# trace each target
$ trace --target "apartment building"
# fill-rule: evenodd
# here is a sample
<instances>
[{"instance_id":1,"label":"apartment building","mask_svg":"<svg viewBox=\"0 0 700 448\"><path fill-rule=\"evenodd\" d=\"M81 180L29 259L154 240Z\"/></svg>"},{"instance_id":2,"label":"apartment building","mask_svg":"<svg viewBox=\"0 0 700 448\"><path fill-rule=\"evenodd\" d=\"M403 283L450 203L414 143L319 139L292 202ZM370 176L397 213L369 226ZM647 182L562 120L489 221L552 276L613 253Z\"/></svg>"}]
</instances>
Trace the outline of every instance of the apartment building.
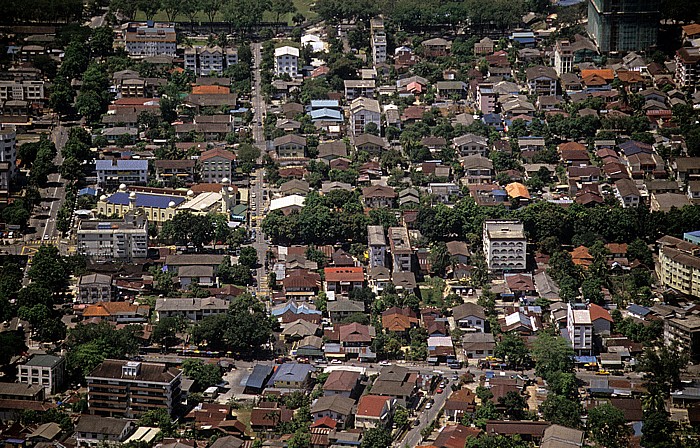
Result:
<instances>
[{"instance_id":1,"label":"apartment building","mask_svg":"<svg viewBox=\"0 0 700 448\"><path fill-rule=\"evenodd\" d=\"M78 225L77 236L77 250L79 254L98 260L118 260L129 261L146 258L148 247L148 221L144 213L132 211L124 214L123 220L95 221L81 220Z\"/></svg>"},{"instance_id":2,"label":"apartment building","mask_svg":"<svg viewBox=\"0 0 700 448\"><path fill-rule=\"evenodd\" d=\"M567 306L567 334L573 348L577 355L584 356L588 356L593 354L593 325L591 319L590 313L585 304L573 304L569 303Z\"/></svg>"},{"instance_id":3,"label":"apartment building","mask_svg":"<svg viewBox=\"0 0 700 448\"><path fill-rule=\"evenodd\" d=\"M161 160L155 160L154 163L156 178L158 181L167 182L171 182L175 179L178 179L183 182L190 183L194 182L195 161L190 159L180 160L174 160L165 159Z\"/></svg>"},{"instance_id":4,"label":"apartment building","mask_svg":"<svg viewBox=\"0 0 700 448\"><path fill-rule=\"evenodd\" d=\"M573 70L574 54L570 40L557 40L554 49L554 68L558 76L560 76L564 73L568 73Z\"/></svg>"},{"instance_id":5,"label":"apartment building","mask_svg":"<svg viewBox=\"0 0 700 448\"><path fill-rule=\"evenodd\" d=\"M88 409L90 414L116 417L137 418L148 410L165 409L170 415L180 399L182 373L180 369L166 366L166 364L108 359L104 361L85 377L88 389Z\"/></svg>"},{"instance_id":6,"label":"apartment building","mask_svg":"<svg viewBox=\"0 0 700 448\"><path fill-rule=\"evenodd\" d=\"M556 96L557 90L557 83L558 77L556 71L552 67L540 66L535 66L527 69L526 72L526 76L528 88L531 95L542 96Z\"/></svg>"},{"instance_id":7,"label":"apartment building","mask_svg":"<svg viewBox=\"0 0 700 448\"><path fill-rule=\"evenodd\" d=\"M121 184L130 185L146 185L148 181L147 179L148 173L148 160L135 160L113 159L111 160L96 160L95 165L97 175L98 187L105 189L112 190L117 189Z\"/></svg>"},{"instance_id":8,"label":"apartment building","mask_svg":"<svg viewBox=\"0 0 700 448\"><path fill-rule=\"evenodd\" d=\"M219 314L225 313L229 307L229 303L227 300L210 297L211 298L160 298L156 300L155 311L157 320L170 317L180 317L194 322L198 322L205 318ZM182 266L179 271L181 271L189 266ZM205 265L200 267L214 269Z\"/></svg>"},{"instance_id":9,"label":"apartment building","mask_svg":"<svg viewBox=\"0 0 700 448\"><path fill-rule=\"evenodd\" d=\"M390 250L393 264L393 272L409 272L413 271L413 250L410 241L408 231L406 227L390 227L388 230L388 237L390 246Z\"/></svg>"},{"instance_id":10,"label":"apartment building","mask_svg":"<svg viewBox=\"0 0 700 448\"><path fill-rule=\"evenodd\" d=\"M40 385L44 387L46 396L55 394L62 386L64 382L65 370L65 358L60 356L44 355L35 355L25 363L18 366L18 382L31 385Z\"/></svg>"},{"instance_id":11,"label":"apartment building","mask_svg":"<svg viewBox=\"0 0 700 448\"><path fill-rule=\"evenodd\" d=\"M657 275L662 284L684 294L700 298L700 246L671 236L664 236L657 241L659 248L659 254L657 268Z\"/></svg>"},{"instance_id":12,"label":"apartment building","mask_svg":"<svg viewBox=\"0 0 700 448\"><path fill-rule=\"evenodd\" d=\"M526 269L527 242L522 222L515 220L486 220L483 225L483 248L489 271L518 271Z\"/></svg>"},{"instance_id":13,"label":"apartment building","mask_svg":"<svg viewBox=\"0 0 700 448\"><path fill-rule=\"evenodd\" d=\"M40 80L18 80L14 81L0 81L0 101L15 100L34 102L40 102L46 99L44 84L44 81Z\"/></svg>"},{"instance_id":14,"label":"apartment building","mask_svg":"<svg viewBox=\"0 0 700 448\"><path fill-rule=\"evenodd\" d=\"M223 48L219 46L198 46L191 48L187 48L184 53L184 68L192 72L197 76L208 76L212 74L220 75L229 67L238 63L238 53L236 48Z\"/></svg>"},{"instance_id":15,"label":"apartment building","mask_svg":"<svg viewBox=\"0 0 700 448\"><path fill-rule=\"evenodd\" d=\"M6 204L8 200L10 187L11 183L17 175L17 166L16 131L15 127L11 126L0 125L0 204Z\"/></svg>"},{"instance_id":16,"label":"apartment building","mask_svg":"<svg viewBox=\"0 0 700 448\"><path fill-rule=\"evenodd\" d=\"M676 85L680 88L692 88L700 84L700 47L682 47L676 52L675 61L676 65L675 76Z\"/></svg>"},{"instance_id":17,"label":"apartment building","mask_svg":"<svg viewBox=\"0 0 700 448\"><path fill-rule=\"evenodd\" d=\"M371 98L375 96L375 89L376 83L374 79L363 79L359 80L344 80L344 94L347 101L351 101L359 97Z\"/></svg>"},{"instance_id":18,"label":"apartment building","mask_svg":"<svg viewBox=\"0 0 700 448\"><path fill-rule=\"evenodd\" d=\"M370 22L370 35L371 41L373 62L375 66L379 64L386 63L387 55L387 42L383 19L382 17L372 18Z\"/></svg>"},{"instance_id":19,"label":"apartment building","mask_svg":"<svg viewBox=\"0 0 700 448\"><path fill-rule=\"evenodd\" d=\"M231 179L235 162L235 153L219 148L215 148L202 153L199 159L200 177L202 182L207 183L221 183L226 179Z\"/></svg>"},{"instance_id":20,"label":"apartment building","mask_svg":"<svg viewBox=\"0 0 700 448\"><path fill-rule=\"evenodd\" d=\"M124 34L125 38L125 48L130 57L139 58L157 56L162 56L175 57L177 48L176 33L175 28L172 24L164 23L156 23L152 21L144 23L139 23L133 22L128 24Z\"/></svg>"},{"instance_id":21,"label":"apartment building","mask_svg":"<svg viewBox=\"0 0 700 448\"><path fill-rule=\"evenodd\" d=\"M365 133L366 126L370 123L374 123L377 127L377 129L381 129L381 112L379 104L377 100L361 97L353 100L350 105L350 124L352 132L356 136Z\"/></svg>"},{"instance_id":22,"label":"apartment building","mask_svg":"<svg viewBox=\"0 0 700 448\"><path fill-rule=\"evenodd\" d=\"M369 261L369 267L372 268L379 266L384 267L386 266L386 256L387 254L386 239L383 226L379 225L376 226L372 225L367 227L368 233Z\"/></svg>"},{"instance_id":23,"label":"apartment building","mask_svg":"<svg viewBox=\"0 0 700 448\"><path fill-rule=\"evenodd\" d=\"M687 352L694 362L697 362L700 357L700 317L693 315L677 317L665 319L664 324L664 340L666 344L675 344L679 349Z\"/></svg>"},{"instance_id":24,"label":"apartment building","mask_svg":"<svg viewBox=\"0 0 700 448\"><path fill-rule=\"evenodd\" d=\"M629 0L625 1L613 0L588 0L588 20L587 31L598 46L601 52L623 52L645 50L656 46L657 42L660 17L660 2L656 0Z\"/></svg>"},{"instance_id":25,"label":"apartment building","mask_svg":"<svg viewBox=\"0 0 700 448\"><path fill-rule=\"evenodd\" d=\"M108 302L116 299L116 289L113 283L112 276L104 274L94 273L81 276L78 282L78 302L85 304L91 304L99 302Z\"/></svg>"},{"instance_id":26,"label":"apartment building","mask_svg":"<svg viewBox=\"0 0 700 448\"><path fill-rule=\"evenodd\" d=\"M275 49L274 58L274 70L276 76L288 75L293 79L298 76L298 69L299 49L291 46L285 46Z\"/></svg>"}]
</instances>

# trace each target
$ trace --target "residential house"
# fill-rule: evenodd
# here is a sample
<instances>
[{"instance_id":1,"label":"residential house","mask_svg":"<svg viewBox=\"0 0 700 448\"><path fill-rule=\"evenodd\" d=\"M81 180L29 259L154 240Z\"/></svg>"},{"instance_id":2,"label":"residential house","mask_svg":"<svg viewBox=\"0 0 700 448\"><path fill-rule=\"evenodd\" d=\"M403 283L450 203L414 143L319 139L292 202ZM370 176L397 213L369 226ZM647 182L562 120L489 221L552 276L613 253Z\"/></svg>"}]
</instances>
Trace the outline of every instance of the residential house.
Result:
<instances>
[{"instance_id":1,"label":"residential house","mask_svg":"<svg viewBox=\"0 0 700 448\"><path fill-rule=\"evenodd\" d=\"M295 134L289 134L273 139L273 146L279 158L301 158L305 157L305 152L307 143L306 138Z\"/></svg>"},{"instance_id":2,"label":"residential house","mask_svg":"<svg viewBox=\"0 0 700 448\"><path fill-rule=\"evenodd\" d=\"M110 275L100 274L95 274L82 275L78 282L78 297L80 303L88 303L90 304L98 302L116 300L116 289Z\"/></svg>"},{"instance_id":3,"label":"residential house","mask_svg":"<svg viewBox=\"0 0 700 448\"><path fill-rule=\"evenodd\" d=\"M82 314L83 319L95 319L119 324L142 323L147 322L150 311L150 306L133 304L126 302L99 302L95 304L87 305Z\"/></svg>"},{"instance_id":4,"label":"residential house","mask_svg":"<svg viewBox=\"0 0 700 448\"><path fill-rule=\"evenodd\" d=\"M374 428L386 428L391 422L396 406L396 400L390 396L372 395L363 395L360 399L357 405L357 411L355 415L355 428L366 430Z\"/></svg>"},{"instance_id":5,"label":"residential house","mask_svg":"<svg viewBox=\"0 0 700 448\"><path fill-rule=\"evenodd\" d=\"M462 99L466 98L467 94L467 84L461 81L439 81L436 83L437 97L440 99L451 99L455 98Z\"/></svg>"},{"instance_id":6,"label":"residential house","mask_svg":"<svg viewBox=\"0 0 700 448\"><path fill-rule=\"evenodd\" d=\"M172 182L176 179L187 184L194 182L195 160L190 159L180 160L170 160L164 159L154 161L156 180L168 184Z\"/></svg>"},{"instance_id":7,"label":"residential house","mask_svg":"<svg viewBox=\"0 0 700 448\"><path fill-rule=\"evenodd\" d=\"M538 97L543 96L556 96L557 90L557 83L558 77L554 68L542 66L536 66L526 69L526 76L529 93Z\"/></svg>"},{"instance_id":8,"label":"residential house","mask_svg":"<svg viewBox=\"0 0 700 448\"><path fill-rule=\"evenodd\" d=\"M387 250L386 238L383 226L368 226L367 230L368 234L369 262L369 267L372 268L379 266L386 266Z\"/></svg>"},{"instance_id":9,"label":"residential house","mask_svg":"<svg viewBox=\"0 0 700 448\"><path fill-rule=\"evenodd\" d=\"M482 359L493 356L496 344L494 337L492 333L472 332L466 332L462 338L462 349L466 357L470 359Z\"/></svg>"},{"instance_id":10,"label":"residential house","mask_svg":"<svg viewBox=\"0 0 700 448\"><path fill-rule=\"evenodd\" d=\"M325 417L330 418L337 422L340 428L344 428L349 425L353 418L353 411L355 400L350 398L338 395L332 395L319 397L311 406L311 415L314 421Z\"/></svg>"},{"instance_id":11,"label":"residential house","mask_svg":"<svg viewBox=\"0 0 700 448\"><path fill-rule=\"evenodd\" d=\"M324 396L340 396L354 399L359 394L361 374L356 371L334 370L329 373L329 374L325 382L322 387Z\"/></svg>"},{"instance_id":12,"label":"residential house","mask_svg":"<svg viewBox=\"0 0 700 448\"><path fill-rule=\"evenodd\" d=\"M390 251L392 258L393 272L402 271L409 272L413 270L413 249L409 237L408 231L406 227L390 227L388 230L388 236L390 247Z\"/></svg>"},{"instance_id":13,"label":"residential house","mask_svg":"<svg viewBox=\"0 0 700 448\"><path fill-rule=\"evenodd\" d=\"M404 367L396 365L382 367L379 374L374 383L371 390L372 394L389 397L396 399L396 403L406 407L417 391L418 387L418 374Z\"/></svg>"},{"instance_id":14,"label":"residential house","mask_svg":"<svg viewBox=\"0 0 700 448\"><path fill-rule=\"evenodd\" d=\"M568 338L571 343L573 348L577 355L582 355L589 356L593 354L593 326L590 313L587 307L569 303L567 306L567 330Z\"/></svg>"},{"instance_id":15,"label":"residential house","mask_svg":"<svg viewBox=\"0 0 700 448\"><path fill-rule=\"evenodd\" d=\"M206 298L195 298L158 298L156 301L155 312L156 320L172 317L179 317L194 322L199 322L205 318L220 314L227 313L229 306L229 301L212 297ZM196 266L198 268L213 269L208 266Z\"/></svg>"},{"instance_id":16,"label":"residential house","mask_svg":"<svg viewBox=\"0 0 700 448\"><path fill-rule=\"evenodd\" d=\"M80 448L93 448L105 444L119 444L125 442L130 435L135 431L136 425L134 421L120 418L103 417L94 415L81 415L75 427L75 436L76 445Z\"/></svg>"},{"instance_id":17,"label":"residential house","mask_svg":"<svg viewBox=\"0 0 700 448\"><path fill-rule=\"evenodd\" d=\"M365 308L364 303L357 301L346 299L338 299L340 300L330 301L327 304L327 309L332 322L337 323L354 314L365 312Z\"/></svg>"},{"instance_id":18,"label":"residential house","mask_svg":"<svg viewBox=\"0 0 700 448\"><path fill-rule=\"evenodd\" d=\"M96 160L95 165L97 176L97 182L98 186L104 189L115 189L122 184L129 185L145 185L147 182L148 164L148 160L136 160L114 159L112 160Z\"/></svg>"},{"instance_id":19,"label":"residential house","mask_svg":"<svg viewBox=\"0 0 700 448\"><path fill-rule=\"evenodd\" d=\"M298 69L299 49L291 46L285 46L275 49L274 56L274 71L276 76L288 75L293 79L298 76Z\"/></svg>"},{"instance_id":20,"label":"residential house","mask_svg":"<svg viewBox=\"0 0 700 448\"><path fill-rule=\"evenodd\" d=\"M465 414L473 414L476 410L476 394L470 390L472 389L465 387L454 392L446 401L443 410L448 421L456 422L460 422Z\"/></svg>"},{"instance_id":21,"label":"residential house","mask_svg":"<svg viewBox=\"0 0 700 448\"><path fill-rule=\"evenodd\" d=\"M389 148L388 142L382 137L376 136L372 134L361 134L355 136L353 140L354 145L357 151L362 151L367 152L371 155L380 155L384 151Z\"/></svg>"},{"instance_id":22,"label":"residential house","mask_svg":"<svg viewBox=\"0 0 700 448\"><path fill-rule=\"evenodd\" d=\"M30 385L39 385L44 388L46 396L52 395L60 391L63 386L65 379L66 362L64 356L57 356L41 354L36 354L30 359L22 364L18 364L18 369L17 382Z\"/></svg>"},{"instance_id":23,"label":"residential house","mask_svg":"<svg viewBox=\"0 0 700 448\"><path fill-rule=\"evenodd\" d=\"M366 207L373 208L392 208L397 195L396 191L392 187L377 185L362 188L363 201Z\"/></svg>"},{"instance_id":24,"label":"residential house","mask_svg":"<svg viewBox=\"0 0 700 448\"><path fill-rule=\"evenodd\" d=\"M452 312L455 323L459 328L465 331L485 332L487 328L487 318L483 307L480 306L473 303L464 303L453 308Z\"/></svg>"},{"instance_id":25,"label":"residential house","mask_svg":"<svg viewBox=\"0 0 700 448\"><path fill-rule=\"evenodd\" d=\"M450 42L443 38L432 38L422 42L421 46L423 50L423 55L426 57L440 57L445 56L449 53L451 46Z\"/></svg>"},{"instance_id":26,"label":"residential house","mask_svg":"<svg viewBox=\"0 0 700 448\"><path fill-rule=\"evenodd\" d=\"M474 155L479 155L484 157L488 155L488 150L489 148L487 140L483 137L470 133L453 138L453 144L461 157L473 156Z\"/></svg>"},{"instance_id":27,"label":"residential house","mask_svg":"<svg viewBox=\"0 0 700 448\"><path fill-rule=\"evenodd\" d=\"M640 205L641 199L641 195L634 181L627 179L620 179L615 182L614 186L615 196L624 208L636 207Z\"/></svg>"},{"instance_id":28,"label":"residential house","mask_svg":"<svg viewBox=\"0 0 700 448\"><path fill-rule=\"evenodd\" d=\"M233 152L219 148L216 148L203 152L199 158L200 178L203 183L227 183L223 180L231 180L236 157Z\"/></svg>"},{"instance_id":29,"label":"residential house","mask_svg":"<svg viewBox=\"0 0 700 448\"><path fill-rule=\"evenodd\" d=\"M344 91L346 100L351 101L357 98L363 97L368 98L373 98L375 95L375 79L370 79L364 80L344 80Z\"/></svg>"},{"instance_id":30,"label":"residential house","mask_svg":"<svg viewBox=\"0 0 700 448\"><path fill-rule=\"evenodd\" d=\"M325 277L325 290L334 292L337 294L346 294L355 289L363 288L364 282L364 267L356 267L327 267L324 269Z\"/></svg>"},{"instance_id":31,"label":"residential house","mask_svg":"<svg viewBox=\"0 0 700 448\"><path fill-rule=\"evenodd\" d=\"M545 429L540 448L578 448L584 446L584 433L583 431L554 424Z\"/></svg>"},{"instance_id":32,"label":"residential house","mask_svg":"<svg viewBox=\"0 0 700 448\"><path fill-rule=\"evenodd\" d=\"M361 97L353 100L350 105L350 123L352 134L355 136L365 133L368 124L373 123L379 131L381 128L381 112L379 104L377 100Z\"/></svg>"},{"instance_id":33,"label":"residential house","mask_svg":"<svg viewBox=\"0 0 700 448\"><path fill-rule=\"evenodd\" d=\"M310 384L311 378L311 373L314 369L312 365L307 364L293 363L284 363L279 366L275 372L271 380L275 388L280 389L287 390L291 389L296 390L306 390Z\"/></svg>"}]
</instances>

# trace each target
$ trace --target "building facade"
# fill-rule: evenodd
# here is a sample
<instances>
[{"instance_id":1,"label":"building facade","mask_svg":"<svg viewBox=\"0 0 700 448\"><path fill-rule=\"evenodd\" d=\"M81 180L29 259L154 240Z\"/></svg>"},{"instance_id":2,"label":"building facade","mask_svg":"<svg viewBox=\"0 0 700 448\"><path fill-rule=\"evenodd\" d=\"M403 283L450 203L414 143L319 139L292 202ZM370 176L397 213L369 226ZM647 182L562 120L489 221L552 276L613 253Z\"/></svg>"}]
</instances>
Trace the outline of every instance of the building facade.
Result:
<instances>
[{"instance_id":1,"label":"building facade","mask_svg":"<svg viewBox=\"0 0 700 448\"><path fill-rule=\"evenodd\" d=\"M128 54L132 57L139 58L157 56L176 57L177 44L175 27L170 24L164 23L155 23L150 21L146 23L129 23L125 32L125 47Z\"/></svg>"},{"instance_id":2,"label":"building facade","mask_svg":"<svg viewBox=\"0 0 700 448\"><path fill-rule=\"evenodd\" d=\"M233 48L223 48L219 46L207 46L203 47L200 46L192 48L186 48L184 55L184 68L192 72L197 76L208 76L212 74L222 74L224 70L238 62L238 56L237 49Z\"/></svg>"},{"instance_id":3,"label":"building facade","mask_svg":"<svg viewBox=\"0 0 700 448\"><path fill-rule=\"evenodd\" d=\"M645 50L656 46L657 41L660 17L659 1L655 0L588 0L588 33L594 40L601 52L618 52Z\"/></svg>"},{"instance_id":4,"label":"building facade","mask_svg":"<svg viewBox=\"0 0 700 448\"><path fill-rule=\"evenodd\" d=\"M96 160L95 165L99 187L113 190L117 188L122 184L129 185L146 185L148 181L147 179L148 173L148 160L135 160L113 159L111 160Z\"/></svg>"},{"instance_id":5,"label":"building facade","mask_svg":"<svg viewBox=\"0 0 700 448\"><path fill-rule=\"evenodd\" d=\"M91 221L83 220L78 224L77 237L77 252L85 256L98 260L120 260L129 261L146 258L148 247L148 221L143 212L127 212L122 220L102 221Z\"/></svg>"},{"instance_id":6,"label":"building facade","mask_svg":"<svg viewBox=\"0 0 700 448\"><path fill-rule=\"evenodd\" d=\"M157 409L165 409L170 415L180 399L182 373L178 368L168 367L164 364L118 360L107 359L86 376L88 390L88 409L90 414L116 417L137 418L147 411Z\"/></svg>"},{"instance_id":7,"label":"building facade","mask_svg":"<svg viewBox=\"0 0 700 448\"><path fill-rule=\"evenodd\" d=\"M387 247L386 243L386 239L383 226L368 226L368 236L369 258L369 267L372 268L379 266L386 267L386 252Z\"/></svg>"},{"instance_id":8,"label":"building facade","mask_svg":"<svg viewBox=\"0 0 700 448\"><path fill-rule=\"evenodd\" d=\"M590 313L585 305L580 306L572 305L570 302L567 306L567 333L572 346L577 355L584 355L588 356L593 354L593 325L591 321Z\"/></svg>"},{"instance_id":9,"label":"building facade","mask_svg":"<svg viewBox=\"0 0 700 448\"><path fill-rule=\"evenodd\" d=\"M527 243L522 222L515 220L486 220L483 225L483 248L489 271L519 271L526 270Z\"/></svg>"},{"instance_id":10,"label":"building facade","mask_svg":"<svg viewBox=\"0 0 700 448\"><path fill-rule=\"evenodd\" d=\"M700 298L700 246L671 236L664 236L656 242L659 244L659 252L657 268L657 275L662 284L684 294Z\"/></svg>"},{"instance_id":11,"label":"building facade","mask_svg":"<svg viewBox=\"0 0 700 448\"><path fill-rule=\"evenodd\" d=\"M275 49L274 58L274 70L276 76L288 75L292 78L296 78L298 75L298 69L299 49L289 46L285 46Z\"/></svg>"},{"instance_id":12,"label":"building facade","mask_svg":"<svg viewBox=\"0 0 700 448\"><path fill-rule=\"evenodd\" d=\"M235 166L235 155L233 152L218 148L216 148L204 152L199 158L200 176L202 182L209 183L221 183L226 179L231 179L234 166Z\"/></svg>"},{"instance_id":13,"label":"building facade","mask_svg":"<svg viewBox=\"0 0 700 448\"><path fill-rule=\"evenodd\" d=\"M388 236L393 265L393 272L409 272L413 271L413 252L407 228L405 227L390 227L388 230Z\"/></svg>"},{"instance_id":14,"label":"building facade","mask_svg":"<svg viewBox=\"0 0 700 448\"><path fill-rule=\"evenodd\" d=\"M377 18L373 18L370 22L370 33L372 49L372 54L374 65L386 63L387 55L387 42L383 19L379 17Z\"/></svg>"},{"instance_id":15,"label":"building facade","mask_svg":"<svg viewBox=\"0 0 700 448\"><path fill-rule=\"evenodd\" d=\"M64 382L65 370L65 358L59 356L45 355L35 355L23 365L19 365L18 370L18 380L20 383L43 386L47 396L56 393L62 386Z\"/></svg>"},{"instance_id":16,"label":"building facade","mask_svg":"<svg viewBox=\"0 0 700 448\"><path fill-rule=\"evenodd\" d=\"M0 125L0 203L7 203L11 183L17 175L17 166L16 131L13 126Z\"/></svg>"}]
</instances>

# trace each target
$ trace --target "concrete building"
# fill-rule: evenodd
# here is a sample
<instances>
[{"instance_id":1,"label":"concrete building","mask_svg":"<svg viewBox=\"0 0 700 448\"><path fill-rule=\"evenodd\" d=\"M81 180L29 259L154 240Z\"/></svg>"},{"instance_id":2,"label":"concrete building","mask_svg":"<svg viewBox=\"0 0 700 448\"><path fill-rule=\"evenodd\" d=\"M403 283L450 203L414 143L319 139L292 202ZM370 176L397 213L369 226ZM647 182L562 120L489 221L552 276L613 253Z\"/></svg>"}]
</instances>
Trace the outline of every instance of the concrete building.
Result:
<instances>
[{"instance_id":1,"label":"concrete building","mask_svg":"<svg viewBox=\"0 0 700 448\"><path fill-rule=\"evenodd\" d=\"M676 65L675 76L674 74L676 85L680 88L686 88L691 89L700 84L700 47L681 47L676 53L675 60Z\"/></svg>"},{"instance_id":2,"label":"concrete building","mask_svg":"<svg viewBox=\"0 0 700 448\"><path fill-rule=\"evenodd\" d=\"M678 349L686 351L694 362L697 362L700 357L700 317L693 315L685 317L675 317L664 320L664 340L666 344L675 344Z\"/></svg>"},{"instance_id":3,"label":"concrete building","mask_svg":"<svg viewBox=\"0 0 700 448\"><path fill-rule=\"evenodd\" d=\"M113 284L112 278L110 275L94 273L81 276L78 282L78 302L85 304L90 304L98 302L108 302L116 299L116 289Z\"/></svg>"},{"instance_id":4,"label":"concrete building","mask_svg":"<svg viewBox=\"0 0 700 448\"><path fill-rule=\"evenodd\" d=\"M409 272L413 271L413 252L407 228L405 227L390 227L388 230L388 236L393 266L393 272Z\"/></svg>"},{"instance_id":5,"label":"concrete building","mask_svg":"<svg viewBox=\"0 0 700 448\"><path fill-rule=\"evenodd\" d=\"M531 95L542 96L556 96L557 92L557 85L558 77L556 72L552 67L540 66L535 66L527 69L526 72L526 76L528 88Z\"/></svg>"},{"instance_id":6,"label":"concrete building","mask_svg":"<svg viewBox=\"0 0 700 448\"><path fill-rule=\"evenodd\" d=\"M373 98L375 95L375 87L376 83L374 79L364 79L356 80L344 80L344 94L347 101L351 101L357 98L363 97L368 98Z\"/></svg>"},{"instance_id":7,"label":"concrete building","mask_svg":"<svg viewBox=\"0 0 700 448\"><path fill-rule=\"evenodd\" d=\"M483 225L483 248L489 271L520 271L526 269L527 241L522 222L515 220L486 220Z\"/></svg>"},{"instance_id":8,"label":"concrete building","mask_svg":"<svg viewBox=\"0 0 700 448\"><path fill-rule=\"evenodd\" d=\"M16 131L15 127L11 126L0 125L0 204L6 204L8 200L10 187L11 183L17 175L17 168Z\"/></svg>"},{"instance_id":9,"label":"concrete building","mask_svg":"<svg viewBox=\"0 0 700 448\"><path fill-rule=\"evenodd\" d=\"M664 236L657 241L659 248L659 254L657 268L657 276L663 285L684 294L700 298L700 246L671 236Z\"/></svg>"},{"instance_id":10,"label":"concrete building","mask_svg":"<svg viewBox=\"0 0 700 448\"><path fill-rule=\"evenodd\" d=\"M179 316L194 322L198 322L207 317L224 313L228 310L229 304L228 300L213 298L160 298L156 300L155 311L157 320L169 317L174 317ZM187 268L189 266L184 266L179 269Z\"/></svg>"},{"instance_id":11,"label":"concrete building","mask_svg":"<svg viewBox=\"0 0 700 448\"><path fill-rule=\"evenodd\" d=\"M212 74L220 75L229 67L238 63L238 53L236 48L224 48L218 46L199 46L185 49L184 56L184 69L191 71L197 76L208 76Z\"/></svg>"},{"instance_id":12,"label":"concrete building","mask_svg":"<svg viewBox=\"0 0 700 448\"><path fill-rule=\"evenodd\" d=\"M0 101L15 100L34 102L43 102L46 98L44 80L16 80L14 81L0 81Z\"/></svg>"},{"instance_id":13,"label":"concrete building","mask_svg":"<svg viewBox=\"0 0 700 448\"><path fill-rule=\"evenodd\" d=\"M235 165L235 153L220 148L216 148L203 152L199 159L200 177L202 182L209 183L222 183L224 179L231 179Z\"/></svg>"},{"instance_id":14,"label":"concrete building","mask_svg":"<svg viewBox=\"0 0 700 448\"><path fill-rule=\"evenodd\" d=\"M75 440L79 448L90 448L107 445L118 444L125 442L130 435L135 431L136 425L134 421L120 418L114 418L89 415L81 415L75 427Z\"/></svg>"},{"instance_id":15,"label":"concrete building","mask_svg":"<svg viewBox=\"0 0 700 448\"><path fill-rule=\"evenodd\" d=\"M386 267L386 239L383 226L368 226L368 236L369 258L369 267L372 268L379 266Z\"/></svg>"},{"instance_id":16,"label":"concrete building","mask_svg":"<svg viewBox=\"0 0 700 448\"><path fill-rule=\"evenodd\" d=\"M569 303L567 306L567 334L573 348L577 355L593 355L593 325L591 321L590 313L586 306L582 304L579 306Z\"/></svg>"},{"instance_id":17,"label":"concrete building","mask_svg":"<svg viewBox=\"0 0 700 448\"><path fill-rule=\"evenodd\" d=\"M40 385L44 387L45 395L52 395L58 391L62 386L64 382L65 370L65 358L60 356L44 355L35 355L27 362L18 366L18 382L31 385Z\"/></svg>"},{"instance_id":18,"label":"concrete building","mask_svg":"<svg viewBox=\"0 0 700 448\"><path fill-rule=\"evenodd\" d=\"M554 49L554 69L559 76L564 73L570 73L573 69L574 56L570 40L557 40Z\"/></svg>"},{"instance_id":19,"label":"concrete building","mask_svg":"<svg viewBox=\"0 0 700 448\"><path fill-rule=\"evenodd\" d=\"M96 160L95 165L97 176L97 181L98 187L109 190L114 190L122 184L129 185L146 185L148 181L148 160L135 160L113 159L111 160Z\"/></svg>"},{"instance_id":20,"label":"concrete building","mask_svg":"<svg viewBox=\"0 0 700 448\"><path fill-rule=\"evenodd\" d=\"M350 125L352 133L355 136L365 133L366 126L370 123L374 123L377 127L377 129L381 131L381 112L378 100L361 97L353 100L350 105Z\"/></svg>"},{"instance_id":21,"label":"concrete building","mask_svg":"<svg viewBox=\"0 0 700 448\"><path fill-rule=\"evenodd\" d=\"M156 23L151 20L146 23L129 23L125 32L125 48L130 57L138 58L158 56L176 57L177 44L175 27L171 24L165 23Z\"/></svg>"},{"instance_id":22,"label":"concrete building","mask_svg":"<svg viewBox=\"0 0 700 448\"><path fill-rule=\"evenodd\" d=\"M288 75L293 79L298 76L298 69L299 49L291 46L285 46L275 49L274 58L274 70L276 76Z\"/></svg>"},{"instance_id":23,"label":"concrete building","mask_svg":"<svg viewBox=\"0 0 700 448\"><path fill-rule=\"evenodd\" d=\"M624 52L642 50L647 50L656 46L660 19L660 2L656 0L588 0L588 33L598 46L601 52Z\"/></svg>"},{"instance_id":24,"label":"concrete building","mask_svg":"<svg viewBox=\"0 0 700 448\"><path fill-rule=\"evenodd\" d=\"M150 410L163 409L172 415L174 406L180 401L182 370L159 363L140 362L108 359L104 361L85 377L88 389L88 409L90 414L116 417L137 418L142 414Z\"/></svg>"},{"instance_id":25,"label":"concrete building","mask_svg":"<svg viewBox=\"0 0 700 448\"><path fill-rule=\"evenodd\" d=\"M370 37L371 41L373 62L375 66L377 65L386 63L387 55L387 42L383 19L382 17L377 17L370 20Z\"/></svg>"},{"instance_id":26,"label":"concrete building","mask_svg":"<svg viewBox=\"0 0 700 448\"><path fill-rule=\"evenodd\" d=\"M147 257L148 243L148 221L143 212L126 212L122 220L96 221L81 220L78 225L77 236L77 253L98 260L116 260L131 261L135 259L143 259ZM93 297L93 293L86 296ZM99 296L104 296L100 292Z\"/></svg>"}]
</instances>

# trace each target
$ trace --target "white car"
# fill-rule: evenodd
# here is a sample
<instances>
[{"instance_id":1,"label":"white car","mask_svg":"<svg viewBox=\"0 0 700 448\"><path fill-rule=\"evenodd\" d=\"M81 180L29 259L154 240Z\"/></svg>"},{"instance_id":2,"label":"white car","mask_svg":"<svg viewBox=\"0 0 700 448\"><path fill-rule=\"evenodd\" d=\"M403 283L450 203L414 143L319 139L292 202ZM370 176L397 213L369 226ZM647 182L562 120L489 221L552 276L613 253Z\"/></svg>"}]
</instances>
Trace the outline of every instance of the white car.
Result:
<instances>
[{"instance_id":1,"label":"white car","mask_svg":"<svg viewBox=\"0 0 700 448\"><path fill-rule=\"evenodd\" d=\"M425 406L426 411L427 409L431 409L433 405L433 403L432 402L428 402Z\"/></svg>"},{"instance_id":2,"label":"white car","mask_svg":"<svg viewBox=\"0 0 700 448\"><path fill-rule=\"evenodd\" d=\"M379 364L383 366L386 366L391 364L390 362L386 360L381 360Z\"/></svg>"},{"instance_id":3,"label":"white car","mask_svg":"<svg viewBox=\"0 0 700 448\"><path fill-rule=\"evenodd\" d=\"M342 363L342 361L337 359L334 359L330 361L330 364L337 365L343 364Z\"/></svg>"}]
</instances>

